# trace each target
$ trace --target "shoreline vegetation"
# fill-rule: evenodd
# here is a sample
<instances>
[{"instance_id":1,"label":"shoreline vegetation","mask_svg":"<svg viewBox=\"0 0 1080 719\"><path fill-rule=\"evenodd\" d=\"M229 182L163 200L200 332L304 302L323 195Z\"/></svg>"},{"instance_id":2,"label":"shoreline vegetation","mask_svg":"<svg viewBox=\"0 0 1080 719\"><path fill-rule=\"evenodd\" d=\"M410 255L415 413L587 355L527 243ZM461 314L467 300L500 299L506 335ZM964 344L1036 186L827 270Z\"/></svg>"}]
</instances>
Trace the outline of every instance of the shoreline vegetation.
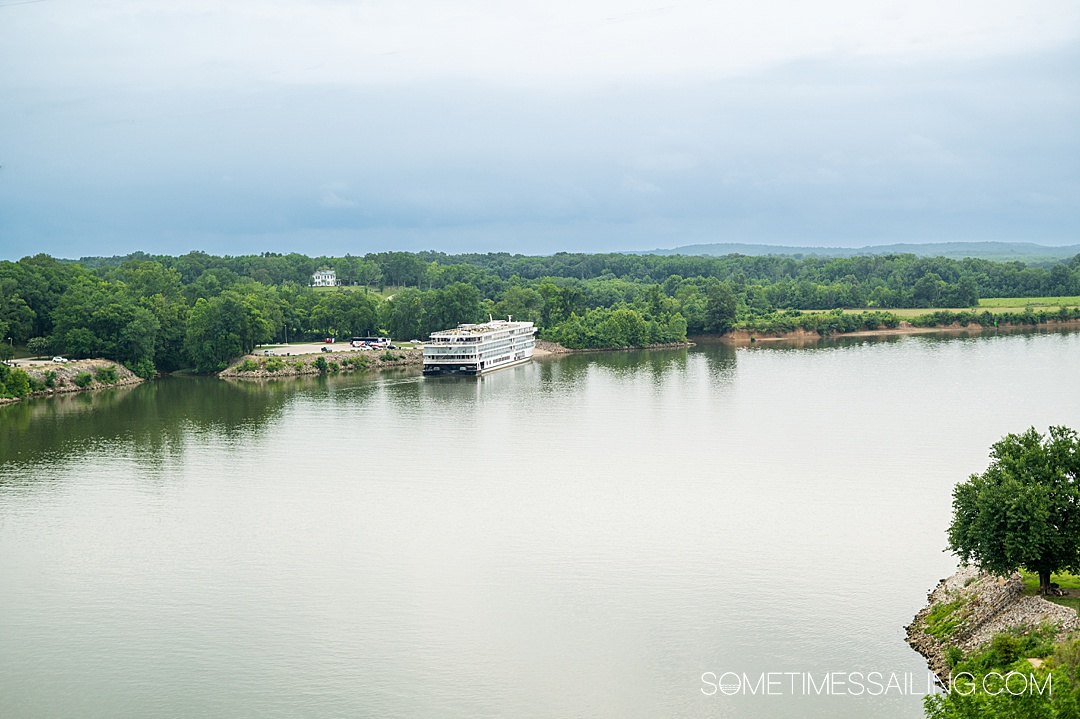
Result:
<instances>
[{"instance_id":1,"label":"shoreline vegetation","mask_svg":"<svg viewBox=\"0 0 1080 719\"><path fill-rule=\"evenodd\" d=\"M1075 609L1032 593L1019 571L1007 577L1000 577L968 565L940 582L927 596L927 605L916 614L911 624L905 628L907 643L927 660L928 667L942 683L947 683L961 658L985 651L999 634L1019 636L1041 634L1047 640L1064 637L1080 629L1080 617Z\"/></svg>"},{"instance_id":2,"label":"shoreline vegetation","mask_svg":"<svg viewBox=\"0 0 1080 719\"><path fill-rule=\"evenodd\" d=\"M905 319L894 316L895 322L875 321L874 329L866 329L866 323L851 325L857 328L850 330L836 329L829 321L817 323L813 330L796 325L796 329L770 330L735 328L722 335L700 335L686 340L651 344L604 347L567 347L559 343L540 339L536 340L535 358L586 353L687 348L695 346L695 339L717 340L734 344L749 344L757 342L816 342L827 338L861 337L865 338L948 333L980 333L986 331L1013 331L1042 327L1048 329L1080 329L1080 308L1066 308L1059 312L1048 311L1016 313L937 312ZM248 379L368 371L423 365L422 349L379 352L346 351L330 355L330 359L320 353L268 358L247 354L217 375L224 377ZM846 314L857 322L863 322L860 314ZM873 312L877 321L889 313ZM823 314L805 314L800 317L824 317ZM973 318L982 319L986 324L977 323Z\"/></svg>"},{"instance_id":3,"label":"shoreline vegetation","mask_svg":"<svg viewBox=\"0 0 1080 719\"><path fill-rule=\"evenodd\" d=\"M139 384L145 381L120 364L106 360L92 359L14 368L3 366L0 370L0 384L6 391L0 394L0 405L17 402L21 400Z\"/></svg>"},{"instance_id":4,"label":"shoreline vegetation","mask_svg":"<svg viewBox=\"0 0 1080 719\"><path fill-rule=\"evenodd\" d=\"M512 316L536 324L537 338L576 351L687 345L688 337L725 336L729 341L863 334L915 333L914 328L999 328L1015 326L1069 326L1080 319L1080 257L1039 264L894 254L846 257L710 256L557 253L550 256L385 252L343 257L267 254L222 257L193 252L179 256L145 254L61 260L42 254L0 264L0 341L0 361L18 355L110 360L144 379L175 372L222 373L242 364L258 346L376 335L417 339L459 324ZM13 371L12 387L1 377L0 397L25 396L29 378ZM321 271L331 284L313 288L315 273ZM417 360L368 360L372 366ZM319 371L293 367L296 373Z\"/></svg>"},{"instance_id":5,"label":"shoreline vegetation","mask_svg":"<svg viewBox=\"0 0 1080 719\"><path fill-rule=\"evenodd\" d=\"M925 657L942 690L924 696L923 706L926 719L987 719L1023 717L1075 718L1080 704L1080 621L1077 571L1080 564L1080 439L1076 431L1064 426L1051 426L1045 436L1032 427L1021 433L1009 433L991 446L989 467L954 486L947 549L959 559L960 570L939 582L906 630L909 645Z\"/></svg>"}]
</instances>

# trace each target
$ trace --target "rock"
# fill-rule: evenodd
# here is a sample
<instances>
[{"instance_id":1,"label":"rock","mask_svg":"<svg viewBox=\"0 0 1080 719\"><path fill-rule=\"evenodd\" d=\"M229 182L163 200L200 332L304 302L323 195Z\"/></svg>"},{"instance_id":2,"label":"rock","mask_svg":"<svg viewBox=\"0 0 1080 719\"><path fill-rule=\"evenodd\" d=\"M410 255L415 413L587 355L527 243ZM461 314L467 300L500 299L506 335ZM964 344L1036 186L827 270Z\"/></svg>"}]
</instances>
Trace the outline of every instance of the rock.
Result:
<instances>
[{"instance_id":1,"label":"rock","mask_svg":"<svg viewBox=\"0 0 1080 719\"><path fill-rule=\"evenodd\" d=\"M1018 572L1009 577L996 577L972 567L962 567L956 574L942 580L928 595L928 605L916 615L912 624L906 627L908 644L925 657L931 670L944 682L950 675L947 657L948 647L956 647L966 653L985 645L999 632L1018 627L1034 627L1044 623L1052 624L1059 633L1080 629L1080 617L1070 608L1050 602L1042 597L1023 595L1023 580ZM927 633L929 615L939 606L952 605L945 616L949 619L947 631L938 627L938 638Z\"/></svg>"}]
</instances>

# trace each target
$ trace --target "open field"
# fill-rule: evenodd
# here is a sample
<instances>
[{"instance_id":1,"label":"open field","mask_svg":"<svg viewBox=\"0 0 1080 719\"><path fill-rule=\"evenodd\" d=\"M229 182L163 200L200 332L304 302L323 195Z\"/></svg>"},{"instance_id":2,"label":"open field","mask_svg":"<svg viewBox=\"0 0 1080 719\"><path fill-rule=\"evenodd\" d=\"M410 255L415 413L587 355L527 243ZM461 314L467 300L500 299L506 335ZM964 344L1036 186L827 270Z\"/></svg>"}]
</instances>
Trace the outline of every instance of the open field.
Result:
<instances>
[{"instance_id":1,"label":"open field","mask_svg":"<svg viewBox=\"0 0 1080 719\"><path fill-rule=\"evenodd\" d=\"M986 298L981 300L976 308L971 308L975 311L988 311L993 313L1016 312L1022 312L1030 306L1033 310L1080 306L1080 296L1063 296L1061 297L1002 298ZM960 312L969 308L936 308L855 308L842 310L847 314L856 314L874 310L885 311L901 317L912 317L942 311ZM827 312L831 310L804 310L808 312Z\"/></svg>"},{"instance_id":2,"label":"open field","mask_svg":"<svg viewBox=\"0 0 1080 719\"><path fill-rule=\"evenodd\" d=\"M318 293L324 293L335 292L340 290L349 292L364 291L384 299L389 296L403 289L402 287L394 286L387 286L380 291L377 287L357 285L341 285L334 287L312 287L311 289Z\"/></svg>"},{"instance_id":3,"label":"open field","mask_svg":"<svg viewBox=\"0 0 1080 719\"><path fill-rule=\"evenodd\" d=\"M999 308L1022 309L1027 306L1031 306L1035 308L1045 307L1080 306L1080 296L1064 296L1060 297L1040 297L1018 298L984 298L979 301L979 309L988 309L995 310Z\"/></svg>"}]
</instances>

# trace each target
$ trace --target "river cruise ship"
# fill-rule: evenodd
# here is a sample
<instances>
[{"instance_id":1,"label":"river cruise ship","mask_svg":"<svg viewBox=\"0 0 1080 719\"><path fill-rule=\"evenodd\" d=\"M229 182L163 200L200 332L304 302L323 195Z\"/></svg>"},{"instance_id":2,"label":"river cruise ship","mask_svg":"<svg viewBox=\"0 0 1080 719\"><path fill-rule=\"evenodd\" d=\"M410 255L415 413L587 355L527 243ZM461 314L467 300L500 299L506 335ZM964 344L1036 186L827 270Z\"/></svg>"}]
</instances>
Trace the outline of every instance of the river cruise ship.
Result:
<instances>
[{"instance_id":1,"label":"river cruise ship","mask_svg":"<svg viewBox=\"0 0 1080 719\"><path fill-rule=\"evenodd\" d=\"M535 329L533 323L509 320L494 320L478 324L461 324L456 328L432 333L423 350L423 374L428 375L460 374L477 375L529 361L533 354Z\"/></svg>"}]
</instances>

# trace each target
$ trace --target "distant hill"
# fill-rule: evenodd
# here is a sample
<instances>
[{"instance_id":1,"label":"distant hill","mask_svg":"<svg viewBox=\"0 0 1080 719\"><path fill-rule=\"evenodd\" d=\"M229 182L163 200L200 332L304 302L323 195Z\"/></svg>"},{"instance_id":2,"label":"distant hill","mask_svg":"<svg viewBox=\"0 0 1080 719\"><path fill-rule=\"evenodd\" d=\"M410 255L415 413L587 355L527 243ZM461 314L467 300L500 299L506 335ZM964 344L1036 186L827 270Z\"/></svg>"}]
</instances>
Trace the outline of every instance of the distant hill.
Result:
<instances>
[{"instance_id":1,"label":"distant hill","mask_svg":"<svg viewBox=\"0 0 1080 719\"><path fill-rule=\"evenodd\" d=\"M846 257L862 255L900 254L959 259L970 257L999 261L1048 262L1069 258L1080 253L1080 244L1054 247L1032 243L1010 242L944 242L936 243L880 245L855 248L783 246L731 243L700 244L631 253L633 254L672 255L676 254L716 256L739 254L751 256L763 256L772 255L795 256Z\"/></svg>"}]
</instances>

